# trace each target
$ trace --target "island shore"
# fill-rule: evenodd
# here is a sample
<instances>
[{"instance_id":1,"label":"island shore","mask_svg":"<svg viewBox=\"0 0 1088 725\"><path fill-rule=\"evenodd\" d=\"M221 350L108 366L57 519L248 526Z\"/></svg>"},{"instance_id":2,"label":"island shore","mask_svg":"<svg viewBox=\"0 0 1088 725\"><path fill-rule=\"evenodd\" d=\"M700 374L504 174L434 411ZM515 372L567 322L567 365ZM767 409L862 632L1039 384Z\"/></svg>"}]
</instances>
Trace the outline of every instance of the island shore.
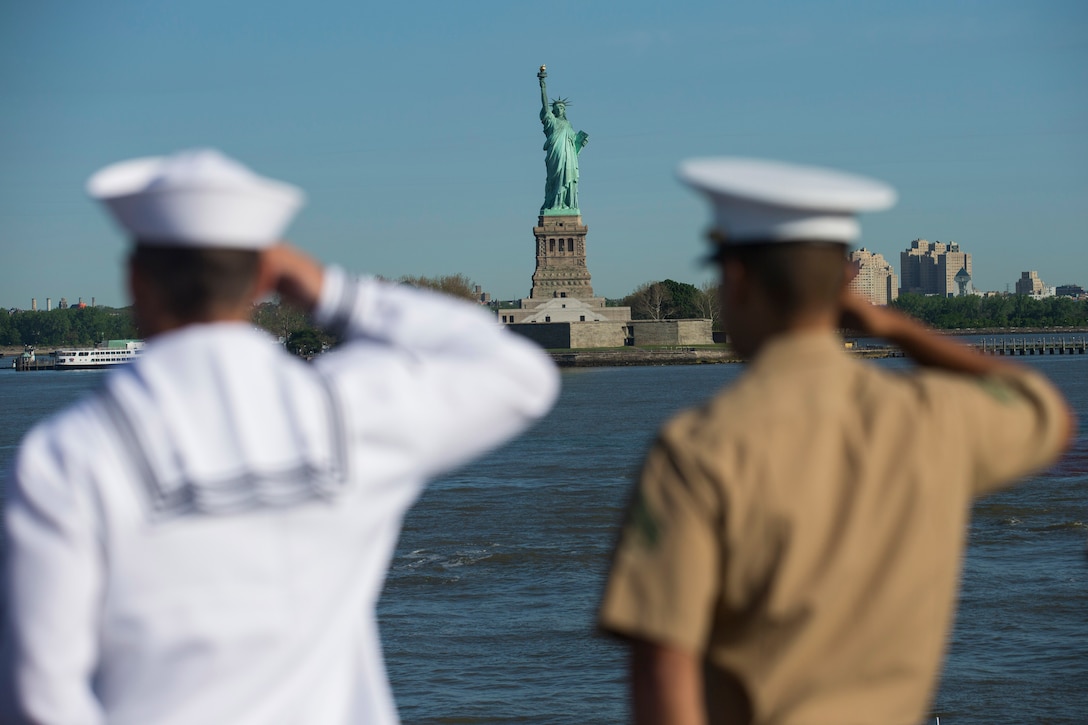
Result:
<instances>
[{"instance_id":1,"label":"island shore","mask_svg":"<svg viewBox=\"0 0 1088 725\"><path fill-rule=\"evenodd\" d=\"M558 350L554 349L548 351L559 367L597 367L710 364L743 362L731 350L722 346L690 347L679 346L666 348L634 348ZM1034 335L1088 335L1088 327L1051 328L994 328L939 330L940 334L951 336L993 336L1030 337ZM896 348L891 346L867 344L853 348L851 352L861 357L870 358L900 357L902 353ZM8 359L21 355L24 349L22 345L0 346L0 357ZM58 346L42 346L36 351L40 354L51 354ZM846 340L873 340L863 335L849 335Z\"/></svg>"}]
</instances>

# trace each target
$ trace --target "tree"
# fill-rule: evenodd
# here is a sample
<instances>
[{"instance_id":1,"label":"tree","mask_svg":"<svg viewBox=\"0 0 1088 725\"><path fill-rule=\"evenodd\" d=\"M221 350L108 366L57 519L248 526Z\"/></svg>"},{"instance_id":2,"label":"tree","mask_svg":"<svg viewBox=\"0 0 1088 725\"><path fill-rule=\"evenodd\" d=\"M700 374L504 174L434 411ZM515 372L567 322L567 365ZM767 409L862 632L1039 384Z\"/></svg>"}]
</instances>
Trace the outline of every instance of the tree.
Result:
<instances>
[{"instance_id":1,"label":"tree","mask_svg":"<svg viewBox=\"0 0 1088 725\"><path fill-rule=\"evenodd\" d=\"M321 352L325 349L326 344L321 335L315 329L303 329L292 333L288 336L286 346L289 351L296 355L304 357L311 357Z\"/></svg>"},{"instance_id":2,"label":"tree","mask_svg":"<svg viewBox=\"0 0 1088 725\"><path fill-rule=\"evenodd\" d=\"M400 278L399 282L413 287L430 289L459 298L475 302L479 302L479 295L477 291L477 285L465 275L461 273L436 277L416 276L405 276Z\"/></svg>"},{"instance_id":3,"label":"tree","mask_svg":"<svg viewBox=\"0 0 1088 725\"><path fill-rule=\"evenodd\" d=\"M51 346L91 346L110 339L131 339L138 336L130 308L119 309L107 307L71 307L46 311L18 311L9 315L4 314L6 324L0 325L0 344L10 345L29 344L40 347Z\"/></svg>"},{"instance_id":4,"label":"tree","mask_svg":"<svg viewBox=\"0 0 1088 725\"><path fill-rule=\"evenodd\" d=\"M18 333L12 324L11 319L12 316L5 310L0 310L0 345L6 346L19 344Z\"/></svg>"},{"instance_id":5,"label":"tree","mask_svg":"<svg viewBox=\"0 0 1088 725\"><path fill-rule=\"evenodd\" d=\"M698 316L712 320L714 329L720 329L721 325L720 312L720 294L719 283L709 280L702 283L699 289L699 293L697 301Z\"/></svg>"},{"instance_id":6,"label":"tree","mask_svg":"<svg viewBox=\"0 0 1088 725\"><path fill-rule=\"evenodd\" d=\"M59 309L38 313L41 324L38 331L41 344L54 345L65 345L78 344L74 337L70 320L72 309Z\"/></svg>"},{"instance_id":7,"label":"tree","mask_svg":"<svg viewBox=\"0 0 1088 725\"><path fill-rule=\"evenodd\" d=\"M1058 326L1088 326L1088 301L1077 301L1067 298L1052 297L1040 300L1026 295L1008 295L988 297L971 296L950 298L912 294L903 294L892 305L896 308L932 326L942 329L1041 327Z\"/></svg>"},{"instance_id":8,"label":"tree","mask_svg":"<svg viewBox=\"0 0 1088 725\"><path fill-rule=\"evenodd\" d=\"M690 284L666 279L661 281L643 283L621 301L623 305L631 307L633 319L663 320L668 319L697 319L704 318L719 321L717 285L710 283L704 284L702 289Z\"/></svg>"},{"instance_id":9,"label":"tree","mask_svg":"<svg viewBox=\"0 0 1088 725\"><path fill-rule=\"evenodd\" d=\"M1013 304L1010 296L1005 295L991 297L985 298L981 305L981 313L985 322L984 327L1005 327L1009 325L1009 319L1013 308Z\"/></svg>"},{"instance_id":10,"label":"tree","mask_svg":"<svg viewBox=\"0 0 1088 725\"><path fill-rule=\"evenodd\" d=\"M689 319L701 317L699 302L700 292L698 288L691 284L678 282L671 279L666 279L659 283L666 288L671 302L669 310L666 317L670 319Z\"/></svg>"},{"instance_id":11,"label":"tree","mask_svg":"<svg viewBox=\"0 0 1088 725\"><path fill-rule=\"evenodd\" d=\"M670 312L672 299L668 288L660 282L647 282L640 285L624 299L624 304L632 309L632 319L664 320Z\"/></svg>"},{"instance_id":12,"label":"tree","mask_svg":"<svg viewBox=\"0 0 1088 725\"><path fill-rule=\"evenodd\" d=\"M268 331L275 337L284 341L288 340L291 334L310 327L309 321L303 312L291 305L285 305L278 302L267 302L259 305L254 309L253 320L256 325Z\"/></svg>"}]
</instances>

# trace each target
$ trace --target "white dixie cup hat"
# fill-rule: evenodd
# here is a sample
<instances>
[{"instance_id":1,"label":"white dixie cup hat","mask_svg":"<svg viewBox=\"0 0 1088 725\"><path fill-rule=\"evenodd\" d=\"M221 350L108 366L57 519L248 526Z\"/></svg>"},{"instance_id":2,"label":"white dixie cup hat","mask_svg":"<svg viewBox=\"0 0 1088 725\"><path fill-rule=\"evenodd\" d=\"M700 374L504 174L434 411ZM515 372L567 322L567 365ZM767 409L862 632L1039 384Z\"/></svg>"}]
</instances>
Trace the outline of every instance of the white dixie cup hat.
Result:
<instances>
[{"instance_id":1,"label":"white dixie cup hat","mask_svg":"<svg viewBox=\"0 0 1088 725\"><path fill-rule=\"evenodd\" d=\"M119 225L142 245L261 250L275 245L306 198L298 187L260 176L238 162L212 149L193 149L162 157L137 158L109 165L92 175L86 184L87 194L104 204Z\"/></svg>"},{"instance_id":2,"label":"white dixie cup hat","mask_svg":"<svg viewBox=\"0 0 1088 725\"><path fill-rule=\"evenodd\" d=\"M682 162L677 171L679 180L708 196L713 206L715 230L711 237L720 245L764 244L779 242L834 242L849 244L859 236L860 228L856 215L860 212L888 209L896 202L896 192L891 186L869 178L829 169L747 158L714 157L692 159Z\"/></svg>"}]
</instances>

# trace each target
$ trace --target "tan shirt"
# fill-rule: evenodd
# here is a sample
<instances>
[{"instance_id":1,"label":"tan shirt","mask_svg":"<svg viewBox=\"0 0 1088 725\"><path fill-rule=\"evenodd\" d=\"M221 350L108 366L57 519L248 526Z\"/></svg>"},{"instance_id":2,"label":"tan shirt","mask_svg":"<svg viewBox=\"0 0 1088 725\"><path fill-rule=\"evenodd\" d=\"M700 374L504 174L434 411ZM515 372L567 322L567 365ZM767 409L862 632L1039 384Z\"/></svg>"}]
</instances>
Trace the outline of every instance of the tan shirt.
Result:
<instances>
[{"instance_id":1,"label":"tan shirt","mask_svg":"<svg viewBox=\"0 0 1088 725\"><path fill-rule=\"evenodd\" d=\"M834 336L806 334L780 338L767 346L738 382L700 408L680 414L664 427L647 457L614 558L599 616L602 629L702 654L708 667L708 705L713 722L725 721L736 704L728 702L726 683L738 682L759 724L913 723L921 720L931 699L951 621L971 501L1053 461L1064 445L1062 399L1044 379L1030 372L987 382L930 370L898 375L852 359Z\"/></svg>"}]
</instances>

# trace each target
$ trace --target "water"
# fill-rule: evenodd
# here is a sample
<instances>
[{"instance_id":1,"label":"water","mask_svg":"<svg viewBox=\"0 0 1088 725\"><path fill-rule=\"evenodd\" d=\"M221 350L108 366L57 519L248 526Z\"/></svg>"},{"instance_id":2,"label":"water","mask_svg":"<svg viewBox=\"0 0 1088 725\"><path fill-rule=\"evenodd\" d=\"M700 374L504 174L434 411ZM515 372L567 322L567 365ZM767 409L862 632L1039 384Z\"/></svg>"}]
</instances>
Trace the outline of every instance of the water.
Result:
<instances>
[{"instance_id":1,"label":"water","mask_svg":"<svg viewBox=\"0 0 1088 725\"><path fill-rule=\"evenodd\" d=\"M464 470L434 483L409 515L379 608L387 664L401 715L406 723L606 723L626 720L623 649L593 632L593 617L620 512L644 450L659 424L674 411L703 399L741 373L740 365L609 368L565 371L561 401L547 420L522 438ZM1055 467L1024 486L979 502L971 529L957 623L934 712L944 725L1015 722L1082 723L1088 710L1088 559L1085 555L1088 515L1088 438L1082 433L1075 448ZM100 383L103 372L0 373L0 465L6 466L22 433L33 421ZM1018 359L1044 371L1064 390L1082 420L1088 419L1088 356ZM902 359L876 363L901 368Z\"/></svg>"}]
</instances>

